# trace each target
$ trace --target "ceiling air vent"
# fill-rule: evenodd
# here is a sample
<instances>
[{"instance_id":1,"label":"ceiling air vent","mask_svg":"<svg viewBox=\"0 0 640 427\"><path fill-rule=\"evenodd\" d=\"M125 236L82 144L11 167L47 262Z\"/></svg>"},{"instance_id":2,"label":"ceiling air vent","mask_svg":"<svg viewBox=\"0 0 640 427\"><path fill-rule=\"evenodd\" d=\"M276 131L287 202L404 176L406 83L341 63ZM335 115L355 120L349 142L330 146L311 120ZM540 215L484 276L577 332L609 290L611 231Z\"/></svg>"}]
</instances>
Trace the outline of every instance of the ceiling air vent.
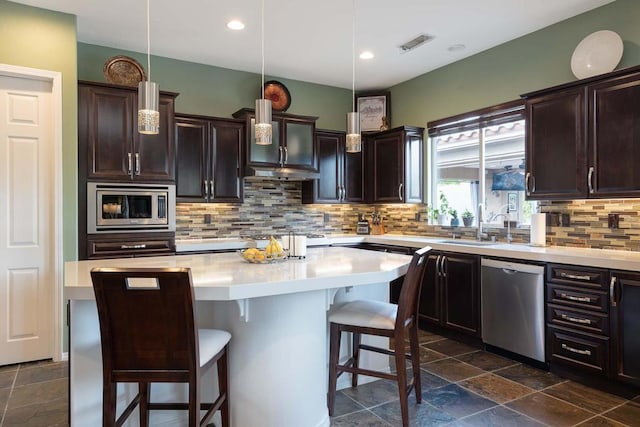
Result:
<instances>
[{"instance_id":1,"label":"ceiling air vent","mask_svg":"<svg viewBox=\"0 0 640 427\"><path fill-rule=\"evenodd\" d=\"M401 53L405 53L410 51L427 42L432 40L436 37L424 34L421 34L413 39L399 46Z\"/></svg>"}]
</instances>

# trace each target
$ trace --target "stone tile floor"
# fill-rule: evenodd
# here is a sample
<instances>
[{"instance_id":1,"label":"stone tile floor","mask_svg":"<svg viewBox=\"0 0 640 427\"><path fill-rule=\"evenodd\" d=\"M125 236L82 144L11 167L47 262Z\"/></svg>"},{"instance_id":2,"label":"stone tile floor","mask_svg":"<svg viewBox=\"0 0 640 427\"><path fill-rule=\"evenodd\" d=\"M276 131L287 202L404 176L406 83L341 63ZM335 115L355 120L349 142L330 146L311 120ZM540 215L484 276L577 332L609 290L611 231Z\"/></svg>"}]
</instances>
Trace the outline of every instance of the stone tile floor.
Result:
<instances>
[{"instance_id":1,"label":"stone tile floor","mask_svg":"<svg viewBox=\"0 0 640 427\"><path fill-rule=\"evenodd\" d=\"M550 373L426 332L421 332L421 371L423 402L416 406L414 395L410 399L411 426L579 426L583 427L600 426L640 426L640 396L631 401L560 378ZM68 363L35 362L0 367L0 427L28 426L33 427L68 426ZM401 419L396 385L393 381L379 380L354 388L341 390L337 394L335 414L330 423L335 427L395 427L401 425Z\"/></svg>"}]
</instances>

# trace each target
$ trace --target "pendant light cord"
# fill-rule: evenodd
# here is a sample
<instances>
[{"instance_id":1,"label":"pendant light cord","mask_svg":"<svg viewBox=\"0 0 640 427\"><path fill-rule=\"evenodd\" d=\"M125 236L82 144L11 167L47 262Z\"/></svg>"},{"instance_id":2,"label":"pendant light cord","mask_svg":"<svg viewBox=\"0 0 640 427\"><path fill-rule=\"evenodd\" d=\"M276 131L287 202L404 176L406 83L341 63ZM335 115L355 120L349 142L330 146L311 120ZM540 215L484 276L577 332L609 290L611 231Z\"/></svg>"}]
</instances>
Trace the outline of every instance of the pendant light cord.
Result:
<instances>
[{"instance_id":1,"label":"pendant light cord","mask_svg":"<svg viewBox=\"0 0 640 427\"><path fill-rule=\"evenodd\" d=\"M147 81L151 81L151 76L150 55L150 5L149 7L150 0L146 0L146 6L147 28L147 63L148 76Z\"/></svg>"},{"instance_id":2,"label":"pendant light cord","mask_svg":"<svg viewBox=\"0 0 640 427\"><path fill-rule=\"evenodd\" d=\"M262 99L264 99L264 65L265 61L264 48L264 0L262 0L261 3L261 60L261 91Z\"/></svg>"},{"instance_id":3,"label":"pendant light cord","mask_svg":"<svg viewBox=\"0 0 640 427\"><path fill-rule=\"evenodd\" d=\"M352 111L355 111L355 0L353 0L352 3Z\"/></svg>"}]
</instances>

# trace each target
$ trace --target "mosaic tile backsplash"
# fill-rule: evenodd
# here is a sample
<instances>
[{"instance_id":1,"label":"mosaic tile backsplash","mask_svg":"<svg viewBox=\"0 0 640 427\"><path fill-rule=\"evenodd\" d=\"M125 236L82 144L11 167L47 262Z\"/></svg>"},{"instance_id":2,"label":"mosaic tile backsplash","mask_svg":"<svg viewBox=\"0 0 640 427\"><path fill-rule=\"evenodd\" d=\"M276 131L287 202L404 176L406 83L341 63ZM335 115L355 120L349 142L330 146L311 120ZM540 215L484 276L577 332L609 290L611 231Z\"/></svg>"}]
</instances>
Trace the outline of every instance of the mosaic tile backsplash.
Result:
<instances>
[{"instance_id":1,"label":"mosaic tile backsplash","mask_svg":"<svg viewBox=\"0 0 640 427\"><path fill-rule=\"evenodd\" d=\"M382 215L387 233L440 237L450 237L454 234L464 238L476 238L476 227L453 227L428 224L425 204L396 204L378 205L336 204L301 204L301 184L297 182L253 180L246 179L244 186L245 195L243 204L196 203L177 203L176 240L244 237L259 234L285 234L290 231L302 234L354 234L359 213L370 217L374 210ZM566 202L540 202L541 213L568 214L570 221L569 226L550 226L548 221L546 242L550 245L640 251L640 199L618 200L585 200ZM528 243L529 231L527 227L511 229L514 242ZM502 241L506 239L506 228L485 227L484 231ZM611 212L619 215L619 229L609 229L608 216Z\"/></svg>"}]
</instances>

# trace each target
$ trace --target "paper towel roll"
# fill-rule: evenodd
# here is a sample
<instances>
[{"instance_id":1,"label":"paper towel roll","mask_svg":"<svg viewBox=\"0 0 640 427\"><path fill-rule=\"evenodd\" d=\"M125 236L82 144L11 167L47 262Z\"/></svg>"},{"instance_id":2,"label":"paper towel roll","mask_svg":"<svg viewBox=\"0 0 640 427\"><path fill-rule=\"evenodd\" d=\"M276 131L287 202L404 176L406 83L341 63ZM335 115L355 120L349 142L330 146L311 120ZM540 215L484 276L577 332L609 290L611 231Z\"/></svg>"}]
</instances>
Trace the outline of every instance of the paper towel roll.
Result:
<instances>
[{"instance_id":1,"label":"paper towel roll","mask_svg":"<svg viewBox=\"0 0 640 427\"><path fill-rule=\"evenodd\" d=\"M307 252L307 237L305 236L295 236L294 239L293 254L291 255L296 256L305 257Z\"/></svg>"},{"instance_id":2,"label":"paper towel roll","mask_svg":"<svg viewBox=\"0 0 640 427\"><path fill-rule=\"evenodd\" d=\"M546 246L546 215L543 213L537 213L531 215L530 238L530 246Z\"/></svg>"}]
</instances>

